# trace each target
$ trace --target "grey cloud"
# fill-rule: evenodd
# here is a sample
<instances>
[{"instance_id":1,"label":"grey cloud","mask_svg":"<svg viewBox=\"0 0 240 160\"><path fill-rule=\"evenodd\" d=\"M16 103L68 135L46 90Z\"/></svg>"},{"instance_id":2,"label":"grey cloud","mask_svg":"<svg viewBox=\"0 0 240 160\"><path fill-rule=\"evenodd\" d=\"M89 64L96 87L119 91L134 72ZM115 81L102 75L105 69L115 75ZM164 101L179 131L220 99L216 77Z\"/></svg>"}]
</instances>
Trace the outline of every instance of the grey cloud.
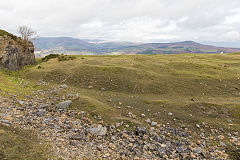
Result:
<instances>
[{"instance_id":1,"label":"grey cloud","mask_svg":"<svg viewBox=\"0 0 240 160\"><path fill-rule=\"evenodd\" d=\"M71 36L79 38L98 38L110 40L129 41L161 42L186 40L207 41L222 40L223 38L227 42L240 40L239 36L240 28L240 1L238 0L175 0L86 0L43 0L39 1L31 0L0 0L0 16L2 28L14 33L18 25L26 24L38 31L40 36Z\"/></svg>"}]
</instances>

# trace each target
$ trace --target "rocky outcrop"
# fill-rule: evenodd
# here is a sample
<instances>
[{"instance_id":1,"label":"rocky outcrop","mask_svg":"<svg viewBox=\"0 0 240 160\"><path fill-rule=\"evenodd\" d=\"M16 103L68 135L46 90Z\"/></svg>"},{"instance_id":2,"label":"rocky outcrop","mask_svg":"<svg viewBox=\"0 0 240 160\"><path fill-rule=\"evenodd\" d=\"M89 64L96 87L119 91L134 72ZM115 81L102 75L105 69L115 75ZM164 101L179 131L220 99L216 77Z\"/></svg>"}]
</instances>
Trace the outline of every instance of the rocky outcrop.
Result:
<instances>
[{"instance_id":1,"label":"rocky outcrop","mask_svg":"<svg viewBox=\"0 0 240 160\"><path fill-rule=\"evenodd\" d=\"M7 70L16 70L20 69L21 66L28 65L34 65L35 63L34 47L32 43L28 41L25 41L17 37L15 37L7 35L2 35L4 36L0 36L0 67L4 67Z\"/></svg>"}]
</instances>

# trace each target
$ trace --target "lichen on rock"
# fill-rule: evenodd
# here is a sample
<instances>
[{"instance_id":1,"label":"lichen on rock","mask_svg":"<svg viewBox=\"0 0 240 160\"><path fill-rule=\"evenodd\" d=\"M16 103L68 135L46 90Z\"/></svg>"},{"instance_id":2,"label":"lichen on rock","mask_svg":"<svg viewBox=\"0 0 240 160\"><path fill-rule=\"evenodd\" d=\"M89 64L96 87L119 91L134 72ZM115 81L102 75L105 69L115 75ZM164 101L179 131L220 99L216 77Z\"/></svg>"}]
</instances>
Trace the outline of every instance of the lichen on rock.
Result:
<instances>
[{"instance_id":1,"label":"lichen on rock","mask_svg":"<svg viewBox=\"0 0 240 160\"><path fill-rule=\"evenodd\" d=\"M4 67L7 70L17 70L21 68L22 66L27 65L33 65L35 64L34 45L29 41L25 41L17 37L13 36L10 35L12 34L7 34L3 35L0 35L0 67Z\"/></svg>"}]
</instances>

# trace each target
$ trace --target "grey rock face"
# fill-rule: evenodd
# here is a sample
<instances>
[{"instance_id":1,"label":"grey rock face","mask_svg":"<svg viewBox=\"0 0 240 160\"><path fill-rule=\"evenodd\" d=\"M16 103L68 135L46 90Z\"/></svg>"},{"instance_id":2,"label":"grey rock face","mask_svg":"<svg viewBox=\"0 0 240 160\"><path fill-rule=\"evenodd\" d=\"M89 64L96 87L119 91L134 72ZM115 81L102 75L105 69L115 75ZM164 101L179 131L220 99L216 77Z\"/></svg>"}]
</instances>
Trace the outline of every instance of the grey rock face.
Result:
<instances>
[{"instance_id":1,"label":"grey rock face","mask_svg":"<svg viewBox=\"0 0 240 160\"><path fill-rule=\"evenodd\" d=\"M35 63L34 47L32 43L28 41L27 42L20 39L21 38L13 39L12 37L8 36L4 35L6 36L0 36L0 66L5 68L8 70L18 70L21 66L28 65L34 65Z\"/></svg>"},{"instance_id":2,"label":"grey rock face","mask_svg":"<svg viewBox=\"0 0 240 160\"><path fill-rule=\"evenodd\" d=\"M57 108L60 109L67 109L72 103L72 101L70 100L66 100L68 101L60 102L57 106Z\"/></svg>"},{"instance_id":3,"label":"grey rock face","mask_svg":"<svg viewBox=\"0 0 240 160\"><path fill-rule=\"evenodd\" d=\"M99 136L103 136L106 135L107 131L107 128L102 126L103 125L96 125L98 126L94 125L96 126L91 126L91 128L89 130L91 134Z\"/></svg>"}]
</instances>

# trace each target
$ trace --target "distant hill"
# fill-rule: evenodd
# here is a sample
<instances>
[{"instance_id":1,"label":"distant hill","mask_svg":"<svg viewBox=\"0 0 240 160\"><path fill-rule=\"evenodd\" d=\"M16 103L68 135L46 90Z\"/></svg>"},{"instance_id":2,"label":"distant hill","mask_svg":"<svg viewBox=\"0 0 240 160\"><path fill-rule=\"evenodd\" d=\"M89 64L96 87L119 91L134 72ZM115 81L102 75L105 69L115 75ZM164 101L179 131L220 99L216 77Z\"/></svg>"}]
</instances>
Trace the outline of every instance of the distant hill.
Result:
<instances>
[{"instance_id":1,"label":"distant hill","mask_svg":"<svg viewBox=\"0 0 240 160\"><path fill-rule=\"evenodd\" d=\"M121 54L167 54L188 53L229 53L240 52L240 48L233 48L219 47L197 43L193 41L188 41L169 43L144 43L122 42L117 42L101 40L78 39L69 37L42 37L34 41L34 43L36 50L36 56L43 56L47 54L55 53L60 54L88 54L92 55L117 54L123 55Z\"/></svg>"},{"instance_id":2,"label":"distant hill","mask_svg":"<svg viewBox=\"0 0 240 160\"><path fill-rule=\"evenodd\" d=\"M36 40L34 44L37 49L50 49L59 47L63 47L70 50L87 50L91 48L92 47L89 43L82 40L69 37L44 37Z\"/></svg>"},{"instance_id":3,"label":"distant hill","mask_svg":"<svg viewBox=\"0 0 240 160\"><path fill-rule=\"evenodd\" d=\"M139 48L139 52L138 50L137 54L167 54L186 53L230 53L239 52L240 50L240 48L229 48L219 47L197 43L193 41L182 41L184 42L165 43L148 43L136 46Z\"/></svg>"}]
</instances>

